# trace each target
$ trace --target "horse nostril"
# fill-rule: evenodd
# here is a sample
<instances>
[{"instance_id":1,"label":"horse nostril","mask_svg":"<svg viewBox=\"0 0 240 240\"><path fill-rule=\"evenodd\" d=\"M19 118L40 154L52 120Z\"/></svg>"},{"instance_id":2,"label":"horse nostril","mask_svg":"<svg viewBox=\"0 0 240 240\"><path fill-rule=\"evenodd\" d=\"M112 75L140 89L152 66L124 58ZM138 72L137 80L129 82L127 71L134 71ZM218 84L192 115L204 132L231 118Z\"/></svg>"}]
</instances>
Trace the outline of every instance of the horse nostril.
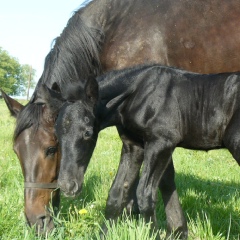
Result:
<instances>
[{"instance_id":1,"label":"horse nostril","mask_svg":"<svg viewBox=\"0 0 240 240\"><path fill-rule=\"evenodd\" d=\"M68 182L59 180L59 186L62 191L66 194L72 196L73 196L78 192L79 188L79 186L76 180L73 180Z\"/></svg>"},{"instance_id":2,"label":"horse nostril","mask_svg":"<svg viewBox=\"0 0 240 240\"><path fill-rule=\"evenodd\" d=\"M74 185L73 192L75 195L79 190L79 186L77 182L75 181L73 181Z\"/></svg>"},{"instance_id":3,"label":"horse nostril","mask_svg":"<svg viewBox=\"0 0 240 240\"><path fill-rule=\"evenodd\" d=\"M73 196L78 190L78 186L77 182L73 180L74 181L72 181L67 184L67 188L68 192L72 194Z\"/></svg>"}]
</instances>

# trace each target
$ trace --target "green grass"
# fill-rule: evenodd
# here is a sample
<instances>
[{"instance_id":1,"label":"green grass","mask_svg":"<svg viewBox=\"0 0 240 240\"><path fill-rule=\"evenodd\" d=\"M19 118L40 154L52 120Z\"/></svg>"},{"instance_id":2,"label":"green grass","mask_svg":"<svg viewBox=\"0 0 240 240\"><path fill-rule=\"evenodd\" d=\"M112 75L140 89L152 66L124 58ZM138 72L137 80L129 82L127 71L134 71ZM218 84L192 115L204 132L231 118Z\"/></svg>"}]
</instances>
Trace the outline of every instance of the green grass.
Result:
<instances>
[{"instance_id":1,"label":"green grass","mask_svg":"<svg viewBox=\"0 0 240 240\"><path fill-rule=\"evenodd\" d=\"M14 119L10 117L4 102L0 99L0 215L0 240L14 239L94 239L98 240L101 223L105 221L103 216L108 192L117 170L120 154L121 144L114 128L105 129L100 135L97 146L86 174L82 194L76 199L61 198L61 210L55 218L57 228L53 233L41 238L37 238L32 230L26 227L23 212L23 178L19 162L12 149L12 137L14 126ZM174 153L173 159L176 171L176 181L181 202L188 221L189 233L189 239L197 240L222 239L236 240L240 238L240 168L227 150L219 150L206 152L185 150L178 147ZM110 227L106 240L141 240L154 239L154 235L150 236L149 225L144 223L142 219L138 220L133 220L123 216L117 223ZM158 218L160 229L159 234L163 237L165 233L165 215L160 195L157 207ZM79 209L87 209L87 214L80 214Z\"/></svg>"}]
</instances>

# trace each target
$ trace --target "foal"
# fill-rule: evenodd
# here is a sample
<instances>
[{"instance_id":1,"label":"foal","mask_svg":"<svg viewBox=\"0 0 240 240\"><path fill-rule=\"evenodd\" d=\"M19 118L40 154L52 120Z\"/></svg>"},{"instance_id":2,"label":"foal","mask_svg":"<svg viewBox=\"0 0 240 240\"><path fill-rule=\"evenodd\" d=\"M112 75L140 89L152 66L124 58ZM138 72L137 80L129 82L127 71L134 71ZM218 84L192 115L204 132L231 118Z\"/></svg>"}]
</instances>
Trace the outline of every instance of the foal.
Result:
<instances>
[{"instance_id":1,"label":"foal","mask_svg":"<svg viewBox=\"0 0 240 240\"><path fill-rule=\"evenodd\" d=\"M158 65L139 66L134 68L111 72L97 79L91 78L87 81L83 92L77 88L71 103L67 102L62 107L62 100L53 99L51 107L60 110L55 127L57 136L61 146L62 155L59 179L59 187L64 190L66 184L71 185L71 191L76 194L80 191L85 171L93 152L99 131L109 126L121 126L124 136L132 143L132 147L142 149L141 161L129 158L121 159L117 175L109 194L106 210L107 218L116 219L121 213L127 202L127 197L143 162L142 174L137 189L137 197L140 211L147 221L152 220L156 225L155 209L158 188L162 177L168 167L172 162L172 153L177 146L192 149L199 149L206 150L220 148L227 148L240 165L239 149L240 151L240 73L226 73L210 75L204 75L192 73L177 69ZM177 228L182 237L186 236L181 230ZM176 210L176 215L184 215ZM179 209L177 205L172 208ZM81 166L86 166L83 171Z\"/></svg>"}]
</instances>

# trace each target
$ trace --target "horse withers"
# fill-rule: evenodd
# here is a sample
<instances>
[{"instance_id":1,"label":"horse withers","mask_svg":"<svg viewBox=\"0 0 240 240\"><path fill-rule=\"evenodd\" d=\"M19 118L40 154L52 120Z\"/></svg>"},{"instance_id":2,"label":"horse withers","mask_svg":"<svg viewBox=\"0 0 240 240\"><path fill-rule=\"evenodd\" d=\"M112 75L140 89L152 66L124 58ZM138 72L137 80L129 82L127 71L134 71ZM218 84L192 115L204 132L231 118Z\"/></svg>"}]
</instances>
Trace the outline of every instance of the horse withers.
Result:
<instances>
[{"instance_id":1,"label":"horse withers","mask_svg":"<svg viewBox=\"0 0 240 240\"><path fill-rule=\"evenodd\" d=\"M84 172L94 149L99 131L109 126L121 126L124 134L133 147L139 148L144 156L142 174L137 189L137 198L140 211L147 221L152 220L156 227L155 207L158 187L165 172L169 165L172 165L172 154L175 148L179 146L184 148L205 150L223 148L227 148L239 164L240 136L239 128L240 114L240 73L226 73L205 75L197 74L173 68L156 65L142 66L125 70L115 71L95 79L91 78L87 81L84 91L76 88L75 98L72 103L51 99L49 107L53 110L59 109L59 114L55 127L57 136L61 146L62 156L59 177L59 185L66 195L74 195L78 194L82 186ZM137 177L142 162L137 162L134 158L130 159L126 158L121 160L116 178L108 198L107 215L108 219L116 219L122 211L127 202L125 197ZM178 233L183 237L185 233L178 229ZM65 184L72 186L66 192ZM49 96L49 90L45 90L45 94Z\"/></svg>"}]
</instances>

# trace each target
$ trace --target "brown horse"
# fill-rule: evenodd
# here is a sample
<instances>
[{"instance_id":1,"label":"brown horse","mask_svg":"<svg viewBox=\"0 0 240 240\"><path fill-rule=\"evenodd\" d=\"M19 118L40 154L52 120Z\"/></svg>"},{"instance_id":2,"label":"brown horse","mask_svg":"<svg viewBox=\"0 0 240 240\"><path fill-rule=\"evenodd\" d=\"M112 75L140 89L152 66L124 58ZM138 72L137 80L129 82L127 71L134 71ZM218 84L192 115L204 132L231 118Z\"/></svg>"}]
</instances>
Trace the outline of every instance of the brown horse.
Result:
<instances>
[{"instance_id":1,"label":"brown horse","mask_svg":"<svg viewBox=\"0 0 240 240\"><path fill-rule=\"evenodd\" d=\"M30 116L29 127L27 131L23 131L19 136L14 135L14 150L19 159L24 177L24 184L25 214L27 221L31 227L34 223L38 223L36 231L40 234L44 228L44 223L46 222L49 229L54 227L52 219L47 208L51 201L53 206L58 207L60 198L60 191L58 190L53 191L53 189L57 188L57 180L60 158L60 153L58 147L57 149L58 142L54 134L53 126L54 122L49 118L46 111L43 109L36 114L32 111L32 115L36 117L40 113L42 122L36 130L32 125L38 119L32 119ZM18 115L26 113L24 107L19 103L5 94L2 90L1 92L4 99L11 112L11 115L19 120ZM27 107L31 108L31 104Z\"/></svg>"},{"instance_id":2,"label":"brown horse","mask_svg":"<svg viewBox=\"0 0 240 240\"><path fill-rule=\"evenodd\" d=\"M233 0L226 1L214 0L199 1L193 0L151 0L147 1L141 0L93 0L74 14L60 36L56 40L53 48L46 58L44 71L39 81L32 99L24 108L14 101L4 97L11 112L14 112L17 119L17 123L14 136L14 147L22 165L25 181L37 182L54 182L57 177L59 166L59 158L56 140L52 128L56 114L50 114L45 107L34 103L39 88L43 83L54 90L56 82L64 96L64 83L78 82L92 74L97 75L112 69L118 69L144 63L158 63L174 66L201 73L237 71L240 67L239 51L240 47L240 2ZM186 222L181 209L175 185L169 189L168 182L174 180L174 167L168 169L160 185L165 207L168 228L168 232L177 229L186 236L187 232ZM37 224L41 229L45 222L48 229L53 228L50 224L44 207L50 198L50 190L44 190L30 186L25 191L35 192L36 198L25 197L25 213L30 225ZM126 136L118 129L123 142L122 158L134 156L139 158L138 149L134 149L124 140ZM53 167L49 169L46 162L50 154ZM173 220L172 216L176 211L170 206L175 206L179 215ZM35 209L27 207L33 206L36 201L39 205ZM39 191L44 192L44 196L38 197ZM44 139L40 136L44 134Z\"/></svg>"}]
</instances>

